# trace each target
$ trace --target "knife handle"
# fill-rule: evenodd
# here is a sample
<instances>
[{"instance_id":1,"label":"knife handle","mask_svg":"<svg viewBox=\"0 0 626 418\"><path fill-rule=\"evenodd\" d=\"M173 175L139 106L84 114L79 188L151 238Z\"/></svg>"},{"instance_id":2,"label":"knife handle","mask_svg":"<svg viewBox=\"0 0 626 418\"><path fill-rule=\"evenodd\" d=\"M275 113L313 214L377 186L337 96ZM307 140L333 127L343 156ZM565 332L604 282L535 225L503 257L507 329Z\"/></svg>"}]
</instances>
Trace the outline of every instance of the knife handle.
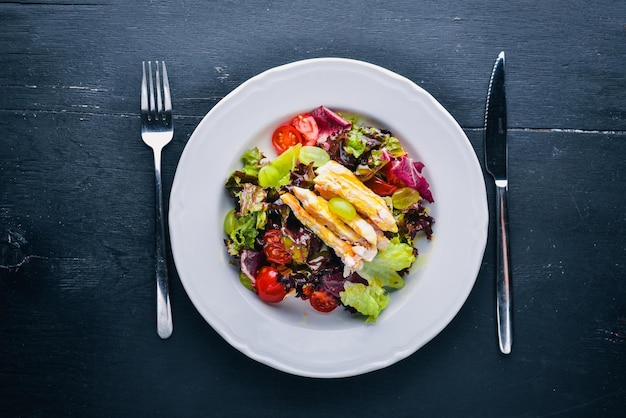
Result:
<instances>
[{"instance_id":1,"label":"knife handle","mask_svg":"<svg viewBox=\"0 0 626 418\"><path fill-rule=\"evenodd\" d=\"M511 281L511 272L509 254L509 234L508 221L507 186L506 181L496 185L496 189L497 197L496 201L497 225L497 257L496 295L498 335L500 351L504 354L508 354L511 352L512 340L512 312Z\"/></svg>"}]
</instances>

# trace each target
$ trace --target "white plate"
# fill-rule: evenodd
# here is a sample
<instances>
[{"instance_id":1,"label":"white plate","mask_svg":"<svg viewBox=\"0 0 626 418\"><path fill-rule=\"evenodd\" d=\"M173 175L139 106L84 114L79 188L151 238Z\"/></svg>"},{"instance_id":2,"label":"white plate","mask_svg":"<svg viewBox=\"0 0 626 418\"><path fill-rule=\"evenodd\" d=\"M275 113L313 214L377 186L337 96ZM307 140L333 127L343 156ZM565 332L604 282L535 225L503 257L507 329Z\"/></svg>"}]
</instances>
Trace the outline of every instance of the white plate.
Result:
<instances>
[{"instance_id":1,"label":"white plate","mask_svg":"<svg viewBox=\"0 0 626 418\"><path fill-rule=\"evenodd\" d=\"M323 58L296 62L271 69L245 82L222 100L203 118L186 145L177 169L171 194L169 220L173 255L180 278L193 304L209 324L230 344L251 358L277 369L297 375L326 378L352 376L386 367L412 354L438 334L457 314L472 289L480 267L487 237L488 215L485 185L480 165L466 136L454 119L432 96L409 80L383 68L359 61L335 58ZM391 130L400 139L411 156L425 163L424 175L429 180L435 201L431 208L436 221L433 241L419 244L421 256L406 280L405 288L392 294L390 304L375 324L365 324L363 320L340 309L328 314L317 313L306 302L293 297L277 305L266 305L239 283L237 269L230 265L223 241L223 218L233 204L222 186L230 173L241 166L239 158L246 149L257 146L273 158L270 142L271 132L279 123L300 112L311 110L321 105L360 114Z\"/></svg>"}]
</instances>

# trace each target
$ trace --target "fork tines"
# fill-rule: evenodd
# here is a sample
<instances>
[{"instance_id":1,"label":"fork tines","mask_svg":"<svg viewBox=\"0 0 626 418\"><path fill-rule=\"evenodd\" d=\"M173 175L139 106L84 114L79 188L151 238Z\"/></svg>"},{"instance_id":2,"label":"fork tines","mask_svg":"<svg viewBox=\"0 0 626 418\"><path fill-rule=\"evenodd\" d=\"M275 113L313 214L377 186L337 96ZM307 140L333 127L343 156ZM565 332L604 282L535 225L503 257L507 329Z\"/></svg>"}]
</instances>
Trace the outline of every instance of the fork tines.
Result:
<instances>
[{"instance_id":1,"label":"fork tines","mask_svg":"<svg viewBox=\"0 0 626 418\"><path fill-rule=\"evenodd\" d=\"M142 61L142 68L141 110L142 116L147 122L161 121L167 124L171 124L171 112L172 110L169 84L166 67L164 61L154 61L155 73L155 78L153 78L153 69L152 61L147 62L147 70L148 76L146 76L146 62Z\"/></svg>"}]
</instances>

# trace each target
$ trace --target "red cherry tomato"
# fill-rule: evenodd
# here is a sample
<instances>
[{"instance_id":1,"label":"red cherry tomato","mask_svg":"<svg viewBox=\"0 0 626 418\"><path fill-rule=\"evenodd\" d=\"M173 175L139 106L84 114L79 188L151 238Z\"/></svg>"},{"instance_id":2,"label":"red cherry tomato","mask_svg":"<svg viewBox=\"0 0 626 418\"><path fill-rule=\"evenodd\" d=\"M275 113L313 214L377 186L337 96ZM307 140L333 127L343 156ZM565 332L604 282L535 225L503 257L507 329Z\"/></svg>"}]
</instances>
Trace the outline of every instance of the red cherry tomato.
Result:
<instances>
[{"instance_id":1,"label":"red cherry tomato","mask_svg":"<svg viewBox=\"0 0 626 418\"><path fill-rule=\"evenodd\" d=\"M278 283L278 273L277 269L271 266L264 266L259 269L257 274L254 286L258 297L263 301L267 303L277 303L283 300L286 294L286 288L280 283Z\"/></svg>"},{"instance_id":2,"label":"red cherry tomato","mask_svg":"<svg viewBox=\"0 0 626 418\"><path fill-rule=\"evenodd\" d=\"M290 125L282 125L277 128L274 132L272 138L272 144L275 149L279 155L285 151L292 146L302 142L302 136L297 129Z\"/></svg>"},{"instance_id":3,"label":"red cherry tomato","mask_svg":"<svg viewBox=\"0 0 626 418\"><path fill-rule=\"evenodd\" d=\"M339 304L336 298L328 292L324 290L319 290L312 293L310 297L310 303L315 310L322 312L330 312L334 310Z\"/></svg>"},{"instance_id":4,"label":"red cherry tomato","mask_svg":"<svg viewBox=\"0 0 626 418\"><path fill-rule=\"evenodd\" d=\"M303 139L303 145L315 145L317 141L319 134L319 129L318 125L316 121L312 115L308 113L298 114L291 122L291 125L295 127L302 135Z\"/></svg>"},{"instance_id":5,"label":"red cherry tomato","mask_svg":"<svg viewBox=\"0 0 626 418\"><path fill-rule=\"evenodd\" d=\"M302 289L302 299L307 300L308 298L309 300L313 292L313 286L310 284L306 284Z\"/></svg>"},{"instance_id":6,"label":"red cherry tomato","mask_svg":"<svg viewBox=\"0 0 626 418\"><path fill-rule=\"evenodd\" d=\"M286 249L283 242L283 237L281 231L277 229L270 229L265 232L263 238L264 245L263 246L263 250L268 261L280 264L284 264L288 263L292 260L292 256Z\"/></svg>"},{"instance_id":7,"label":"red cherry tomato","mask_svg":"<svg viewBox=\"0 0 626 418\"><path fill-rule=\"evenodd\" d=\"M399 187L389 183L383 180L378 177L374 176L369 180L364 183L370 189L377 194L381 196L389 196L393 194Z\"/></svg>"}]
</instances>

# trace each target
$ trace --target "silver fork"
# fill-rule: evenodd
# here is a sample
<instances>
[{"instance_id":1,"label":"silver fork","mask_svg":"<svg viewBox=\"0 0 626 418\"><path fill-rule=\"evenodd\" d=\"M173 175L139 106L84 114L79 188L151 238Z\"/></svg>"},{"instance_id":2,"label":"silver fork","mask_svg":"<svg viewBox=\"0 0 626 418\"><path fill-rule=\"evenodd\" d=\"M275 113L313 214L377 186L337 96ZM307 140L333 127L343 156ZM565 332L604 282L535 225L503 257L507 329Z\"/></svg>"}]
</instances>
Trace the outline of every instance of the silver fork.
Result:
<instances>
[{"instance_id":1,"label":"silver fork","mask_svg":"<svg viewBox=\"0 0 626 418\"><path fill-rule=\"evenodd\" d=\"M153 76L152 61L147 61L148 77L146 77L146 63L145 60L142 64L141 109L142 128L141 132L143 141L152 148L154 156L156 187L156 271L157 293L157 333L164 340L172 334L173 328L169 294L168 272L166 258L166 244L163 211L163 204L161 170L161 152L164 146L170 142L173 136L172 110L169 85L165 63L161 61L161 72L159 68L159 61L155 61L155 79L153 83Z\"/></svg>"}]
</instances>

